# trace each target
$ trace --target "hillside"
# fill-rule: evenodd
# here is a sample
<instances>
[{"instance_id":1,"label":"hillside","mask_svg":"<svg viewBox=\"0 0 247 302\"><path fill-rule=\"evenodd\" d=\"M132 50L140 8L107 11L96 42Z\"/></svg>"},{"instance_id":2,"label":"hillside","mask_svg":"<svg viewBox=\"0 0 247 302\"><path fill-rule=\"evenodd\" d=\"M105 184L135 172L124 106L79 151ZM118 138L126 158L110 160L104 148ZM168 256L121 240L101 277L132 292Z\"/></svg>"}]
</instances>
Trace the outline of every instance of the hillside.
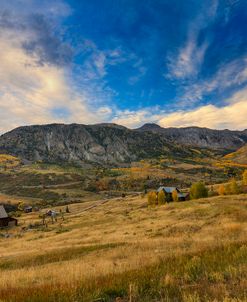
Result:
<instances>
[{"instance_id":1,"label":"hillside","mask_svg":"<svg viewBox=\"0 0 247 302\"><path fill-rule=\"evenodd\" d=\"M225 156L225 159L232 161L234 163L242 164L243 165L247 165L247 144L236 151Z\"/></svg>"},{"instance_id":2,"label":"hillside","mask_svg":"<svg viewBox=\"0 0 247 302\"><path fill-rule=\"evenodd\" d=\"M209 198L181 203L175 203L149 209L145 198L138 197L118 198L105 203L93 202L96 207L86 210L93 203L70 204L70 213L64 215L64 221L60 215L54 225L47 219L48 227L43 226L39 213L23 214L19 219L19 226L8 231L8 237L5 237L5 231L0 231L0 248L1 252L0 263L0 296L3 301L27 302L84 301L126 302L131 300L137 302L166 301L180 301L184 302L195 301L246 301L247 276L246 264L247 260L247 244L246 240L247 220L246 195Z\"/></svg>"},{"instance_id":3,"label":"hillside","mask_svg":"<svg viewBox=\"0 0 247 302\"><path fill-rule=\"evenodd\" d=\"M156 125L145 125L139 129L133 130L114 124L83 125L73 124L69 125L59 124L53 124L49 125L20 127L0 136L0 153L5 153L17 156L26 161L40 161L56 163L63 163L67 162L80 164L91 163L105 165L117 165L149 158L156 158L160 156L175 158L187 158L193 156L194 152L190 148L204 148L216 151L222 154L236 150L247 142L247 131L214 130L194 127L188 128L162 128Z\"/></svg>"}]
</instances>

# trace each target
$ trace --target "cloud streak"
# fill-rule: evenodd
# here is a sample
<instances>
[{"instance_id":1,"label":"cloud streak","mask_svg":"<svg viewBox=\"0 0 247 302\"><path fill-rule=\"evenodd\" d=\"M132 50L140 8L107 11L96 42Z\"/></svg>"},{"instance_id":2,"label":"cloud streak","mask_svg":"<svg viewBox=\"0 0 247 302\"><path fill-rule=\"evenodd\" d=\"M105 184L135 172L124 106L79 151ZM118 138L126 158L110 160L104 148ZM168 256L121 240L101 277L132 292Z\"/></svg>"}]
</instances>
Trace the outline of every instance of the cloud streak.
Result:
<instances>
[{"instance_id":1,"label":"cloud streak","mask_svg":"<svg viewBox=\"0 0 247 302\"><path fill-rule=\"evenodd\" d=\"M187 35L187 39L184 45L178 50L177 54L172 54L168 55L167 62L167 66L170 73L165 77L172 79L181 80L185 80L197 77L204 59L205 53L210 42L206 40L200 43L198 40L200 32L212 22L215 18L218 5L218 0L213 0L209 6L209 8L203 10L190 25Z\"/></svg>"}]
</instances>

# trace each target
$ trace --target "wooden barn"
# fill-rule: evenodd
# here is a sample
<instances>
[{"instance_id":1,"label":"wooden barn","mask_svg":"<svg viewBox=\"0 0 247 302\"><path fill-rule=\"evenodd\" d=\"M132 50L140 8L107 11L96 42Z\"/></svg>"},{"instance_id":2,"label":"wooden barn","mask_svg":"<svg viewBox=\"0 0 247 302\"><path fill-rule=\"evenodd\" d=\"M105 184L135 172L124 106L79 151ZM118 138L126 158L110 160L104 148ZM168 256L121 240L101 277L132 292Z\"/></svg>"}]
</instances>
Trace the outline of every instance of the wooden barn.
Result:
<instances>
[{"instance_id":1,"label":"wooden barn","mask_svg":"<svg viewBox=\"0 0 247 302\"><path fill-rule=\"evenodd\" d=\"M3 205L0 205L0 227L7 227L16 226L17 224L17 219L10 217L8 215Z\"/></svg>"}]
</instances>

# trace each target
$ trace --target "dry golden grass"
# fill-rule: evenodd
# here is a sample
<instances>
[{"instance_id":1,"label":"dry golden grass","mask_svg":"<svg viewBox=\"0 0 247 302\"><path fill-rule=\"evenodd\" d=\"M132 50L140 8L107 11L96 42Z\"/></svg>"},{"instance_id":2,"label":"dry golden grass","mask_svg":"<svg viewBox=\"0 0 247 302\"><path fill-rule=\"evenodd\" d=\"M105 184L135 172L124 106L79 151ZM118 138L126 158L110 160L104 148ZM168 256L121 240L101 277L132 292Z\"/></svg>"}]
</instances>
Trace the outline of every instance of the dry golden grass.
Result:
<instances>
[{"instance_id":1,"label":"dry golden grass","mask_svg":"<svg viewBox=\"0 0 247 302\"><path fill-rule=\"evenodd\" d=\"M20 219L18 228L7 231L11 236L7 238L0 238L0 296L2 291L6 301L34 301L26 299L18 300L18 293L31 287L38 288L57 288L64 287L74 292L79 284L100 278L122 274L135 269L139 270L146 266L154 265L162 259L163 260L203 251L234 243L246 243L247 225L247 195L240 195L236 196L226 196L181 203L174 203L154 208L147 208L147 200L140 197L113 200L85 212L82 210L93 203L74 204L69 207L71 212L65 215L65 221L58 217L58 222L53 224L49 221L47 229L36 224L42 222L37 213L24 214ZM164 287L171 286L178 281L173 275L168 273L163 278ZM220 285L223 277L222 273L212 272L211 278ZM199 301L196 296L186 294L182 301ZM29 224L36 225L36 228L24 230ZM12 295L11 288L15 294L15 300L11 300ZM77 301L75 297L69 301ZM224 288L218 291L224 293ZM224 296L227 297L227 289ZM41 299L36 301L47 301Z\"/></svg>"},{"instance_id":2,"label":"dry golden grass","mask_svg":"<svg viewBox=\"0 0 247 302\"><path fill-rule=\"evenodd\" d=\"M13 168L19 165L20 164L20 160L16 157L6 154L0 154L0 167L3 166L5 166L7 168Z\"/></svg>"}]
</instances>

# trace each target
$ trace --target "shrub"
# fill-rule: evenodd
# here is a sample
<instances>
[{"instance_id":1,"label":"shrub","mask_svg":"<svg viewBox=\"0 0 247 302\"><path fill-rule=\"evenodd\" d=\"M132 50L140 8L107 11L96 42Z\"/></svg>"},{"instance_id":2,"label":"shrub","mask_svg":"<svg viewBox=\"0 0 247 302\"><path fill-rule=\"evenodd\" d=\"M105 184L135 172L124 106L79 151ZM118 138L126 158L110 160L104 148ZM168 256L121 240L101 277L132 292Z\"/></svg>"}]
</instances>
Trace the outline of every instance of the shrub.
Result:
<instances>
[{"instance_id":1,"label":"shrub","mask_svg":"<svg viewBox=\"0 0 247 302\"><path fill-rule=\"evenodd\" d=\"M190 191L190 198L192 199L196 199L208 197L208 190L205 185L201 182L196 183L192 184Z\"/></svg>"},{"instance_id":2,"label":"shrub","mask_svg":"<svg viewBox=\"0 0 247 302\"><path fill-rule=\"evenodd\" d=\"M160 190L158 194L158 204L161 205L166 203L166 196L163 190Z\"/></svg>"}]
</instances>

